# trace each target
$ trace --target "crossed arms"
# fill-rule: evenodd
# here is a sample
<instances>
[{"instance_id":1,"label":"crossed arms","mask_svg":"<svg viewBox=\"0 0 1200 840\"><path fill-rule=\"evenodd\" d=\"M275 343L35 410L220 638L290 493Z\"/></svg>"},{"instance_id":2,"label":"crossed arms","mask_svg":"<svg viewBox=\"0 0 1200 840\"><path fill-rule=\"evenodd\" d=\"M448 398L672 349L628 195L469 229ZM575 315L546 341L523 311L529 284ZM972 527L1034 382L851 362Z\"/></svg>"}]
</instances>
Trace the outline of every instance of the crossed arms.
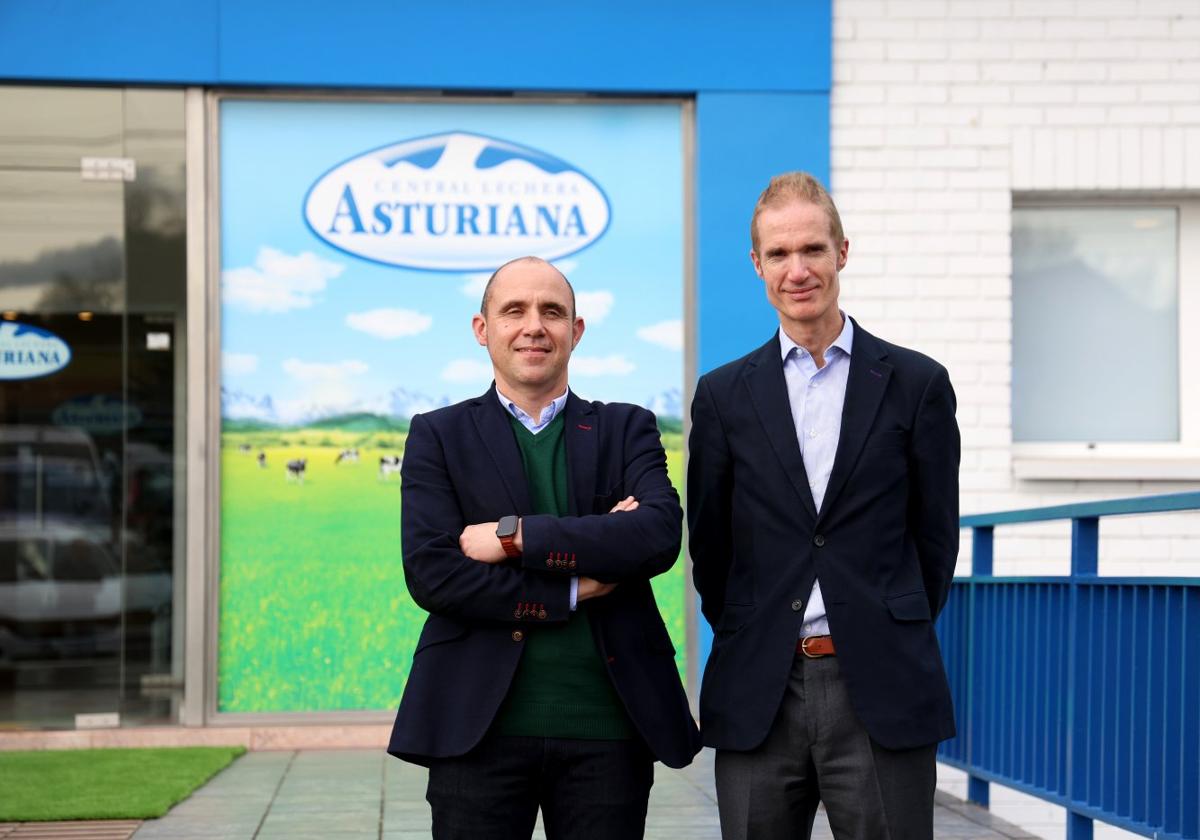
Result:
<instances>
[{"instance_id":1,"label":"crossed arms","mask_svg":"<svg viewBox=\"0 0 1200 840\"><path fill-rule=\"evenodd\" d=\"M616 584L660 575L677 560L681 538L682 511L666 471L666 460L653 415L638 409L629 416L622 447L621 485L627 496L609 510L578 516L531 515L522 517L518 558L506 559L495 535L495 521L471 522L465 514L458 483L474 481L478 476L452 475L447 463L446 446L452 446L424 416L412 418L403 466L402 513L404 569L407 585L416 603L429 612L466 622L525 623L532 618L520 605L536 604L532 619L544 622L565 621L570 614L570 578L579 577L579 600L609 593ZM546 562L569 555L573 564ZM578 508L588 509L592 500L580 499Z\"/></svg>"}]
</instances>

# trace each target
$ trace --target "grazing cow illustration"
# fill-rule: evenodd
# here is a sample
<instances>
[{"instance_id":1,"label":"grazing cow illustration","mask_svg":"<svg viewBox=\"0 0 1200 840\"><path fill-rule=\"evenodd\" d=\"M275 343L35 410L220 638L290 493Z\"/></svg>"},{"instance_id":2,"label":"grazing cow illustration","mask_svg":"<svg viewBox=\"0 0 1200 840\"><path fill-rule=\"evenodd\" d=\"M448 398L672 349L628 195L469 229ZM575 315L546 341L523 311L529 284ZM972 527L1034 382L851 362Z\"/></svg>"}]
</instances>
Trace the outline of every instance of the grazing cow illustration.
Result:
<instances>
[{"instance_id":1,"label":"grazing cow illustration","mask_svg":"<svg viewBox=\"0 0 1200 840\"><path fill-rule=\"evenodd\" d=\"M386 480L389 475L394 474L399 475L401 470L402 461L402 457L398 455L390 455L386 456L381 456L379 460L379 480Z\"/></svg>"},{"instance_id":2,"label":"grazing cow illustration","mask_svg":"<svg viewBox=\"0 0 1200 840\"><path fill-rule=\"evenodd\" d=\"M340 464L344 462L349 463L358 463L359 459L359 452L357 448L353 448L349 449L345 449L340 452L335 460L335 465Z\"/></svg>"},{"instance_id":3,"label":"grazing cow illustration","mask_svg":"<svg viewBox=\"0 0 1200 840\"><path fill-rule=\"evenodd\" d=\"M250 454L252 447L248 444L239 444L238 448L238 452L242 454Z\"/></svg>"},{"instance_id":4,"label":"grazing cow illustration","mask_svg":"<svg viewBox=\"0 0 1200 840\"><path fill-rule=\"evenodd\" d=\"M257 454L257 461L260 468L267 468L267 460L265 452L261 451Z\"/></svg>"},{"instance_id":5,"label":"grazing cow illustration","mask_svg":"<svg viewBox=\"0 0 1200 840\"><path fill-rule=\"evenodd\" d=\"M296 459L288 461L286 465L286 473L289 481L297 481L303 485L307 461L305 457L304 459Z\"/></svg>"}]
</instances>

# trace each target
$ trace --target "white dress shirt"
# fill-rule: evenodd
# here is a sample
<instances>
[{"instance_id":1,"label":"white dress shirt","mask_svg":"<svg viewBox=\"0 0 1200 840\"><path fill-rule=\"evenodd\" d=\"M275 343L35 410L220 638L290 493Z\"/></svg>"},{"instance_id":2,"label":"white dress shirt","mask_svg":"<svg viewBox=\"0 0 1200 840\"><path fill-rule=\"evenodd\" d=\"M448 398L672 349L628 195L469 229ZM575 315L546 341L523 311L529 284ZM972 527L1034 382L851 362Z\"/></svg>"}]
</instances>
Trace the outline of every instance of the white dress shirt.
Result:
<instances>
[{"instance_id":1,"label":"white dress shirt","mask_svg":"<svg viewBox=\"0 0 1200 840\"><path fill-rule=\"evenodd\" d=\"M837 450L853 340L852 321L841 312L844 324L841 333L823 353L824 365L818 368L811 354L791 340L781 326L779 333L784 372L792 417L815 508L820 511ZM829 627L819 581L815 580L805 611L800 636L829 634Z\"/></svg>"}]
</instances>

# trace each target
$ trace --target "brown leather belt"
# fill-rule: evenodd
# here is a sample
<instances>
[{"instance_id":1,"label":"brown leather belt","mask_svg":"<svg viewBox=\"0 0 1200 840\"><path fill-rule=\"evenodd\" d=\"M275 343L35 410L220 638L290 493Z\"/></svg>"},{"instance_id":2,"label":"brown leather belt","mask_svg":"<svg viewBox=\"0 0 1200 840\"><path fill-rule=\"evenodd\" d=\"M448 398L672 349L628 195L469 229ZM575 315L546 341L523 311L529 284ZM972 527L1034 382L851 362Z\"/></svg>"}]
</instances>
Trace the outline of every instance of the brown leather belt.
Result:
<instances>
[{"instance_id":1,"label":"brown leather belt","mask_svg":"<svg viewBox=\"0 0 1200 840\"><path fill-rule=\"evenodd\" d=\"M798 640L796 647L797 654L801 654L808 658L819 658L836 655L832 637L828 635L819 635L817 636L808 636Z\"/></svg>"}]
</instances>

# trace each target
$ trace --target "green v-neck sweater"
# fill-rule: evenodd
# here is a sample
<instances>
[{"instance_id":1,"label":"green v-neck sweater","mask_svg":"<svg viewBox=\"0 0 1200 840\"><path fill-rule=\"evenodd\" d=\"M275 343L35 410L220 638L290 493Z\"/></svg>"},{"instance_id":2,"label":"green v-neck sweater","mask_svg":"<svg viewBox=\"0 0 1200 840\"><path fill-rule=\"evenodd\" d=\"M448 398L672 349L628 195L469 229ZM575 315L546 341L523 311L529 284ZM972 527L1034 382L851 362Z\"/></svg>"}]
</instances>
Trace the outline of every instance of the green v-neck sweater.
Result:
<instances>
[{"instance_id":1,"label":"green v-neck sweater","mask_svg":"<svg viewBox=\"0 0 1200 840\"><path fill-rule=\"evenodd\" d=\"M498 735L590 739L621 739L631 737L634 730L612 685L592 635L586 602L580 603L565 624L528 627L521 658L510 689L492 727ZM534 513L564 516L568 511L568 469L564 436L564 416L561 412L548 426L535 435L515 418L509 417L521 454Z\"/></svg>"}]
</instances>

